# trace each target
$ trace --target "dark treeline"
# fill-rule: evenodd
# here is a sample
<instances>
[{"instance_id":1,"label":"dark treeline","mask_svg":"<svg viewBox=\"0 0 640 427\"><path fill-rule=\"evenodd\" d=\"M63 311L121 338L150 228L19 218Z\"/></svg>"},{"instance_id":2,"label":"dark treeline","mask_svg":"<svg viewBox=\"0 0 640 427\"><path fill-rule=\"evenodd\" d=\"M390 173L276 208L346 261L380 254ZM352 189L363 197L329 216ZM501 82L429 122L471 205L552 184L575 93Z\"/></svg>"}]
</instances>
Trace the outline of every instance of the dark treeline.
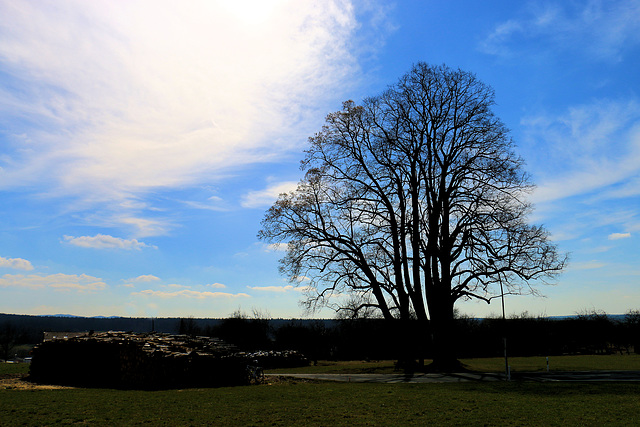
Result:
<instances>
[{"instance_id":1,"label":"dark treeline","mask_svg":"<svg viewBox=\"0 0 640 427\"><path fill-rule=\"evenodd\" d=\"M178 329L179 318L141 318L111 317L107 318L91 317L47 316L41 316L6 314L0 314L0 325L10 324L17 328L22 336L21 340L27 343L37 343L43 340L43 332L56 331L79 332L94 330L95 331L123 331L146 332L154 330L158 332L177 333ZM202 324L219 322L221 319L197 319Z\"/></svg>"},{"instance_id":2,"label":"dark treeline","mask_svg":"<svg viewBox=\"0 0 640 427\"><path fill-rule=\"evenodd\" d=\"M506 319L498 318L480 319L457 317L453 340L457 356L461 358L482 357L496 357L504 355L503 336L507 337L508 353L512 356L546 356L568 354L603 354L640 352L640 312L635 311L623 316L609 316L597 311L564 318L531 317L525 314ZM303 324L292 321L281 326L274 333L275 345L300 351L312 359L394 359L398 358L396 341L403 338L382 319L337 320L333 325L322 323L309 323ZM431 359L432 349L422 346L423 340L416 339L413 354L418 358ZM423 330L417 322L408 325L408 336L414 335Z\"/></svg>"},{"instance_id":3,"label":"dark treeline","mask_svg":"<svg viewBox=\"0 0 640 427\"><path fill-rule=\"evenodd\" d=\"M117 330L139 332L152 331L218 337L245 351L270 350L297 350L312 360L325 359L355 360L360 359L397 359L397 335L387 322L381 319L312 320L308 319L269 319L238 314L226 319L176 318L100 318L28 316L0 314L0 342L4 353L9 353L9 347L21 344L34 344L42 341L43 331L65 331L72 332ZM594 311L565 318L532 317L526 313L506 319L496 318L480 319L465 317L457 317L453 340L458 357L490 357L503 355L503 335L507 337L509 356L520 356L574 354L595 354L640 352L640 311L631 311L625 316L609 316L601 312ZM419 346L423 341L415 334L417 343L412 352L418 358L431 358L431 349ZM407 323L408 337L420 330L420 325Z\"/></svg>"},{"instance_id":4,"label":"dark treeline","mask_svg":"<svg viewBox=\"0 0 640 427\"><path fill-rule=\"evenodd\" d=\"M513 356L542 356L568 354L600 354L640 352L640 311L631 311L625 316L609 316L602 312L593 311L564 318L532 317L526 313L506 319L498 318L481 319L461 318L457 319L457 344L459 357L480 357L501 356L503 352L503 336L507 337L508 353Z\"/></svg>"}]
</instances>

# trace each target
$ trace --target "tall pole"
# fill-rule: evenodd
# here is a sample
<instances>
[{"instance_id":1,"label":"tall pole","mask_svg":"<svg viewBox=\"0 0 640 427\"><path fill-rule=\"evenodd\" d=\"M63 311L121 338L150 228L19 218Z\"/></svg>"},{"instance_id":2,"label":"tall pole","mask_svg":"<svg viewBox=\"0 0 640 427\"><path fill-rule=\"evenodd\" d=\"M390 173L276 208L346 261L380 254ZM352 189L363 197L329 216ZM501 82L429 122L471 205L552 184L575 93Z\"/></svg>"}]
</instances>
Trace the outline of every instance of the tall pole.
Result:
<instances>
[{"instance_id":1,"label":"tall pole","mask_svg":"<svg viewBox=\"0 0 640 427\"><path fill-rule=\"evenodd\" d=\"M508 359L507 352L506 321L505 311L504 296L503 285L502 280L500 280L501 294L502 309L503 327L503 342L504 348L505 370L505 377L508 381L510 378Z\"/></svg>"}]
</instances>

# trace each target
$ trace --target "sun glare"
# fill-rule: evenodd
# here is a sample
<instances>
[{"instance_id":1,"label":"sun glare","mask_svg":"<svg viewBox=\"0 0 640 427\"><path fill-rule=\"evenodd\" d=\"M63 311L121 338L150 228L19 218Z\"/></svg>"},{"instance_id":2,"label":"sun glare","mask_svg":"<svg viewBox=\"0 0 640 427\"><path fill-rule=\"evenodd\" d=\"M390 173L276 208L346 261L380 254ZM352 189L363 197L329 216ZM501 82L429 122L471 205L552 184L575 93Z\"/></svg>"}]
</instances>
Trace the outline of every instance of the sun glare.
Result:
<instances>
[{"instance_id":1,"label":"sun glare","mask_svg":"<svg viewBox=\"0 0 640 427\"><path fill-rule=\"evenodd\" d=\"M275 12L284 1L282 0L224 0L220 2L220 6L227 11L239 21L249 26L261 24L269 20Z\"/></svg>"}]
</instances>

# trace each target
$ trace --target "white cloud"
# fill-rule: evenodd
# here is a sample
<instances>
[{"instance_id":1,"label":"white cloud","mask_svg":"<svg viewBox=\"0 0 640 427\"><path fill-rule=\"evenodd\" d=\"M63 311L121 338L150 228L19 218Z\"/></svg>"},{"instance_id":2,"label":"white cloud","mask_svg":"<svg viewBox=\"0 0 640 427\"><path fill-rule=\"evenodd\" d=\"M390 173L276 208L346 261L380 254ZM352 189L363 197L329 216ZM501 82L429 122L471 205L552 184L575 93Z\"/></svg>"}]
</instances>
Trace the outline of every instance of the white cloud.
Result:
<instances>
[{"instance_id":1,"label":"white cloud","mask_svg":"<svg viewBox=\"0 0 640 427\"><path fill-rule=\"evenodd\" d=\"M264 244L264 248L265 252L282 252L287 251L288 247L288 243L274 243L270 244Z\"/></svg>"},{"instance_id":2,"label":"white cloud","mask_svg":"<svg viewBox=\"0 0 640 427\"><path fill-rule=\"evenodd\" d=\"M256 287L247 286L247 288L258 291L267 292L271 292L282 293L286 292L293 291L303 292L307 287L298 287L290 285L284 286L254 286Z\"/></svg>"},{"instance_id":3,"label":"white cloud","mask_svg":"<svg viewBox=\"0 0 640 427\"><path fill-rule=\"evenodd\" d=\"M135 292L130 295L135 296L141 296L163 298L192 298L196 299L217 298L241 298L250 297L247 293L239 293L235 294L222 292L196 291L186 289L170 292L147 289L139 292Z\"/></svg>"},{"instance_id":4,"label":"white cloud","mask_svg":"<svg viewBox=\"0 0 640 427\"><path fill-rule=\"evenodd\" d=\"M214 283L206 285L208 287L216 288L217 289L221 289L226 288L226 285L219 283Z\"/></svg>"},{"instance_id":5,"label":"white cloud","mask_svg":"<svg viewBox=\"0 0 640 427\"><path fill-rule=\"evenodd\" d=\"M172 221L165 220L142 218L129 216L125 217L117 216L112 219L115 225L121 224L133 229L136 236L145 237L164 235L173 227Z\"/></svg>"},{"instance_id":6,"label":"white cloud","mask_svg":"<svg viewBox=\"0 0 640 427\"><path fill-rule=\"evenodd\" d=\"M270 207L276 200L280 194L287 193L296 189L298 185L298 181L288 181L271 184L262 190L252 191L243 196L241 204L243 207L250 208L259 208Z\"/></svg>"},{"instance_id":7,"label":"white cloud","mask_svg":"<svg viewBox=\"0 0 640 427\"><path fill-rule=\"evenodd\" d=\"M157 247L148 245L135 239L124 239L102 234L99 234L95 236L82 236L78 237L70 236L64 236L64 241L65 241L72 245L85 248L102 249L140 250L143 248L152 248L157 249Z\"/></svg>"},{"instance_id":8,"label":"white cloud","mask_svg":"<svg viewBox=\"0 0 640 427\"><path fill-rule=\"evenodd\" d=\"M161 279L153 275L140 275L140 276L133 278L127 280L127 282L144 283L156 281L160 281Z\"/></svg>"},{"instance_id":9,"label":"white cloud","mask_svg":"<svg viewBox=\"0 0 640 427\"><path fill-rule=\"evenodd\" d=\"M161 221L144 224L141 215L131 215L140 207L139 198L151 191L187 186L219 178L243 165L274 160L303 141L326 111L325 103L344 92L358 69L354 34L359 28L352 5L346 0L325 1L301 0L244 3L199 1L179 2L165 1L91 2L77 0L45 3L0 2L0 65L5 76L0 91L0 118L8 133L21 136L9 141L0 165L2 188L36 188L40 193L52 196L70 196L80 201L75 209L106 206L117 223L138 227L140 236L167 233L166 224Z\"/></svg>"},{"instance_id":10,"label":"white cloud","mask_svg":"<svg viewBox=\"0 0 640 427\"><path fill-rule=\"evenodd\" d=\"M617 240L621 239L630 238L631 237L631 233L613 233L608 236L609 241L610 240Z\"/></svg>"},{"instance_id":11,"label":"white cloud","mask_svg":"<svg viewBox=\"0 0 640 427\"><path fill-rule=\"evenodd\" d=\"M162 287L173 289L189 289L192 287L190 286L178 284L170 284L161 286Z\"/></svg>"},{"instance_id":12,"label":"white cloud","mask_svg":"<svg viewBox=\"0 0 640 427\"><path fill-rule=\"evenodd\" d=\"M38 289L51 288L56 290L65 291L73 290L80 291L97 291L105 289L108 285L101 279L84 274L78 275L69 275L60 273L46 276L38 275L5 275L0 278L0 287L15 287L33 289Z\"/></svg>"},{"instance_id":13,"label":"white cloud","mask_svg":"<svg viewBox=\"0 0 640 427\"><path fill-rule=\"evenodd\" d=\"M83 291L95 291L104 289L107 285L103 282L82 283L78 283L70 281L64 281L66 282L55 283L50 285L51 288L62 291L68 291L72 290Z\"/></svg>"},{"instance_id":14,"label":"white cloud","mask_svg":"<svg viewBox=\"0 0 640 427\"><path fill-rule=\"evenodd\" d=\"M8 268L21 270L30 271L34 269L30 261L24 259L18 258L6 258L0 257L0 268Z\"/></svg>"}]
</instances>

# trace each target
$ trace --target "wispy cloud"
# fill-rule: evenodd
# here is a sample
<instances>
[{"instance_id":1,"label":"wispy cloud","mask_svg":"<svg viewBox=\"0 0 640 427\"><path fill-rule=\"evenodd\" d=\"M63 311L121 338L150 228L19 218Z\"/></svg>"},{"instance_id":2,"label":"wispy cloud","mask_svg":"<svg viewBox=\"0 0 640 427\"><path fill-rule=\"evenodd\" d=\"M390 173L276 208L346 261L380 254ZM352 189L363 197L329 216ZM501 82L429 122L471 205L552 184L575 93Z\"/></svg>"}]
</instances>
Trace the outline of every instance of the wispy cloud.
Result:
<instances>
[{"instance_id":1,"label":"wispy cloud","mask_svg":"<svg viewBox=\"0 0 640 427\"><path fill-rule=\"evenodd\" d=\"M64 241L72 245L85 248L100 249L111 249L134 250L140 250L143 248L152 248L157 249L157 247L150 245L148 245L135 239L124 239L102 234L99 234L95 236L82 236L78 237L70 236L64 236Z\"/></svg>"},{"instance_id":2,"label":"wispy cloud","mask_svg":"<svg viewBox=\"0 0 640 427\"><path fill-rule=\"evenodd\" d=\"M265 251L268 252L283 252L287 250L288 248L288 244L284 243L274 243L270 244L264 244L263 246Z\"/></svg>"},{"instance_id":3,"label":"wispy cloud","mask_svg":"<svg viewBox=\"0 0 640 427\"><path fill-rule=\"evenodd\" d=\"M78 275L69 275L60 273L51 275L5 275L0 278L0 287L13 287L33 289L40 289L49 288L61 291L97 291L105 289L107 285L102 279L84 274Z\"/></svg>"},{"instance_id":4,"label":"wispy cloud","mask_svg":"<svg viewBox=\"0 0 640 427\"><path fill-rule=\"evenodd\" d=\"M148 283L158 281L162 280L161 279L153 275L143 275L132 278L124 280L124 284L122 286L130 288L134 288L137 284L144 283Z\"/></svg>"},{"instance_id":5,"label":"wispy cloud","mask_svg":"<svg viewBox=\"0 0 640 427\"><path fill-rule=\"evenodd\" d=\"M153 275L141 275L134 278L128 279L127 282L138 283L146 283L156 281L160 281L161 279Z\"/></svg>"},{"instance_id":6,"label":"wispy cloud","mask_svg":"<svg viewBox=\"0 0 640 427\"><path fill-rule=\"evenodd\" d=\"M602 1L595 0L586 2L549 2L541 4L540 2L530 2L520 18L513 18L497 25L491 33L480 43L480 49L489 54L505 56L517 56L535 46L536 51L544 50L557 52L561 54L571 51L579 51L600 60L617 61L627 48L640 43L640 1L635 0Z\"/></svg>"},{"instance_id":7,"label":"wispy cloud","mask_svg":"<svg viewBox=\"0 0 640 427\"><path fill-rule=\"evenodd\" d=\"M191 287L192 286L177 284L167 284L169 285L164 285L160 287L166 288L173 289L190 289Z\"/></svg>"},{"instance_id":8,"label":"wispy cloud","mask_svg":"<svg viewBox=\"0 0 640 427\"><path fill-rule=\"evenodd\" d=\"M574 263L570 265L570 269L575 270L588 270L599 269L604 267L608 264L595 260L590 260L590 261L579 263Z\"/></svg>"},{"instance_id":9,"label":"wispy cloud","mask_svg":"<svg viewBox=\"0 0 640 427\"><path fill-rule=\"evenodd\" d=\"M165 299L172 298L191 298L196 299L219 298L243 298L250 297L247 293L239 293L235 294L222 292L198 291L184 289L177 291L160 291L148 289L137 292L133 292L131 296L141 296L161 298Z\"/></svg>"},{"instance_id":10,"label":"wispy cloud","mask_svg":"<svg viewBox=\"0 0 640 427\"><path fill-rule=\"evenodd\" d=\"M0 268L8 268L20 270L30 271L34 269L34 268L30 261L24 259L18 258L6 258L0 257Z\"/></svg>"},{"instance_id":11,"label":"wispy cloud","mask_svg":"<svg viewBox=\"0 0 640 427\"><path fill-rule=\"evenodd\" d=\"M252 191L243 196L241 204L243 207L250 208L261 208L268 207L274 203L280 194L287 193L296 189L298 184L298 181L284 181L286 182L273 183L269 185L264 189L260 190Z\"/></svg>"},{"instance_id":12,"label":"wispy cloud","mask_svg":"<svg viewBox=\"0 0 640 427\"><path fill-rule=\"evenodd\" d=\"M247 288L257 291L266 292L272 292L281 293L293 291L303 292L307 287L298 287L290 285L285 286L247 286Z\"/></svg>"},{"instance_id":13,"label":"wispy cloud","mask_svg":"<svg viewBox=\"0 0 640 427\"><path fill-rule=\"evenodd\" d=\"M166 234L174 225L170 220L142 218L141 217L123 216L116 215L112 219L113 226L122 225L133 230L134 234L139 237L148 237L162 235Z\"/></svg>"},{"instance_id":14,"label":"wispy cloud","mask_svg":"<svg viewBox=\"0 0 640 427\"><path fill-rule=\"evenodd\" d=\"M622 239L629 238L631 237L631 233L613 233L608 236L609 241L610 240L618 240Z\"/></svg>"},{"instance_id":15,"label":"wispy cloud","mask_svg":"<svg viewBox=\"0 0 640 427\"><path fill-rule=\"evenodd\" d=\"M538 149L529 156L530 165L539 185L532 198L534 202L546 202L582 194L609 187L606 194L600 194L600 197L625 197L635 195L632 191L620 191L631 183L640 179L640 129L636 126L640 119L640 104L634 100L628 101L599 100L587 105L572 107L563 115L556 117L545 114L527 117L522 120L527 140L531 146L546 147L542 150ZM545 142L541 146L535 142Z\"/></svg>"},{"instance_id":16,"label":"wispy cloud","mask_svg":"<svg viewBox=\"0 0 640 427\"><path fill-rule=\"evenodd\" d=\"M66 1L41 3L19 2L0 2L0 64L4 73L0 93L0 121L10 138L6 141L9 149L0 160L1 188L22 188L53 196L69 196L79 201L73 208L80 209L107 205L116 224L140 228L139 236L167 233L166 227L141 222L146 217L135 202L152 190L176 188L216 179L246 164L272 161L298 144L312 127L309 123L324 114L323 102L345 88L358 67L353 34L359 27L350 1L310 1L252 2L239 9L230 2L189 1L189 2L153 1L109 2Z\"/></svg>"},{"instance_id":17,"label":"wispy cloud","mask_svg":"<svg viewBox=\"0 0 640 427\"><path fill-rule=\"evenodd\" d=\"M218 211L222 212L230 210L230 206L221 198L217 196L211 196L205 202L193 201L184 201L184 204L192 208L197 209L209 210L214 211Z\"/></svg>"},{"instance_id":18,"label":"wispy cloud","mask_svg":"<svg viewBox=\"0 0 640 427\"><path fill-rule=\"evenodd\" d=\"M498 25L493 31L481 44L481 50L490 54L507 54L506 48L504 45L508 43L512 37L524 31L523 23L513 20L509 20Z\"/></svg>"}]
</instances>

